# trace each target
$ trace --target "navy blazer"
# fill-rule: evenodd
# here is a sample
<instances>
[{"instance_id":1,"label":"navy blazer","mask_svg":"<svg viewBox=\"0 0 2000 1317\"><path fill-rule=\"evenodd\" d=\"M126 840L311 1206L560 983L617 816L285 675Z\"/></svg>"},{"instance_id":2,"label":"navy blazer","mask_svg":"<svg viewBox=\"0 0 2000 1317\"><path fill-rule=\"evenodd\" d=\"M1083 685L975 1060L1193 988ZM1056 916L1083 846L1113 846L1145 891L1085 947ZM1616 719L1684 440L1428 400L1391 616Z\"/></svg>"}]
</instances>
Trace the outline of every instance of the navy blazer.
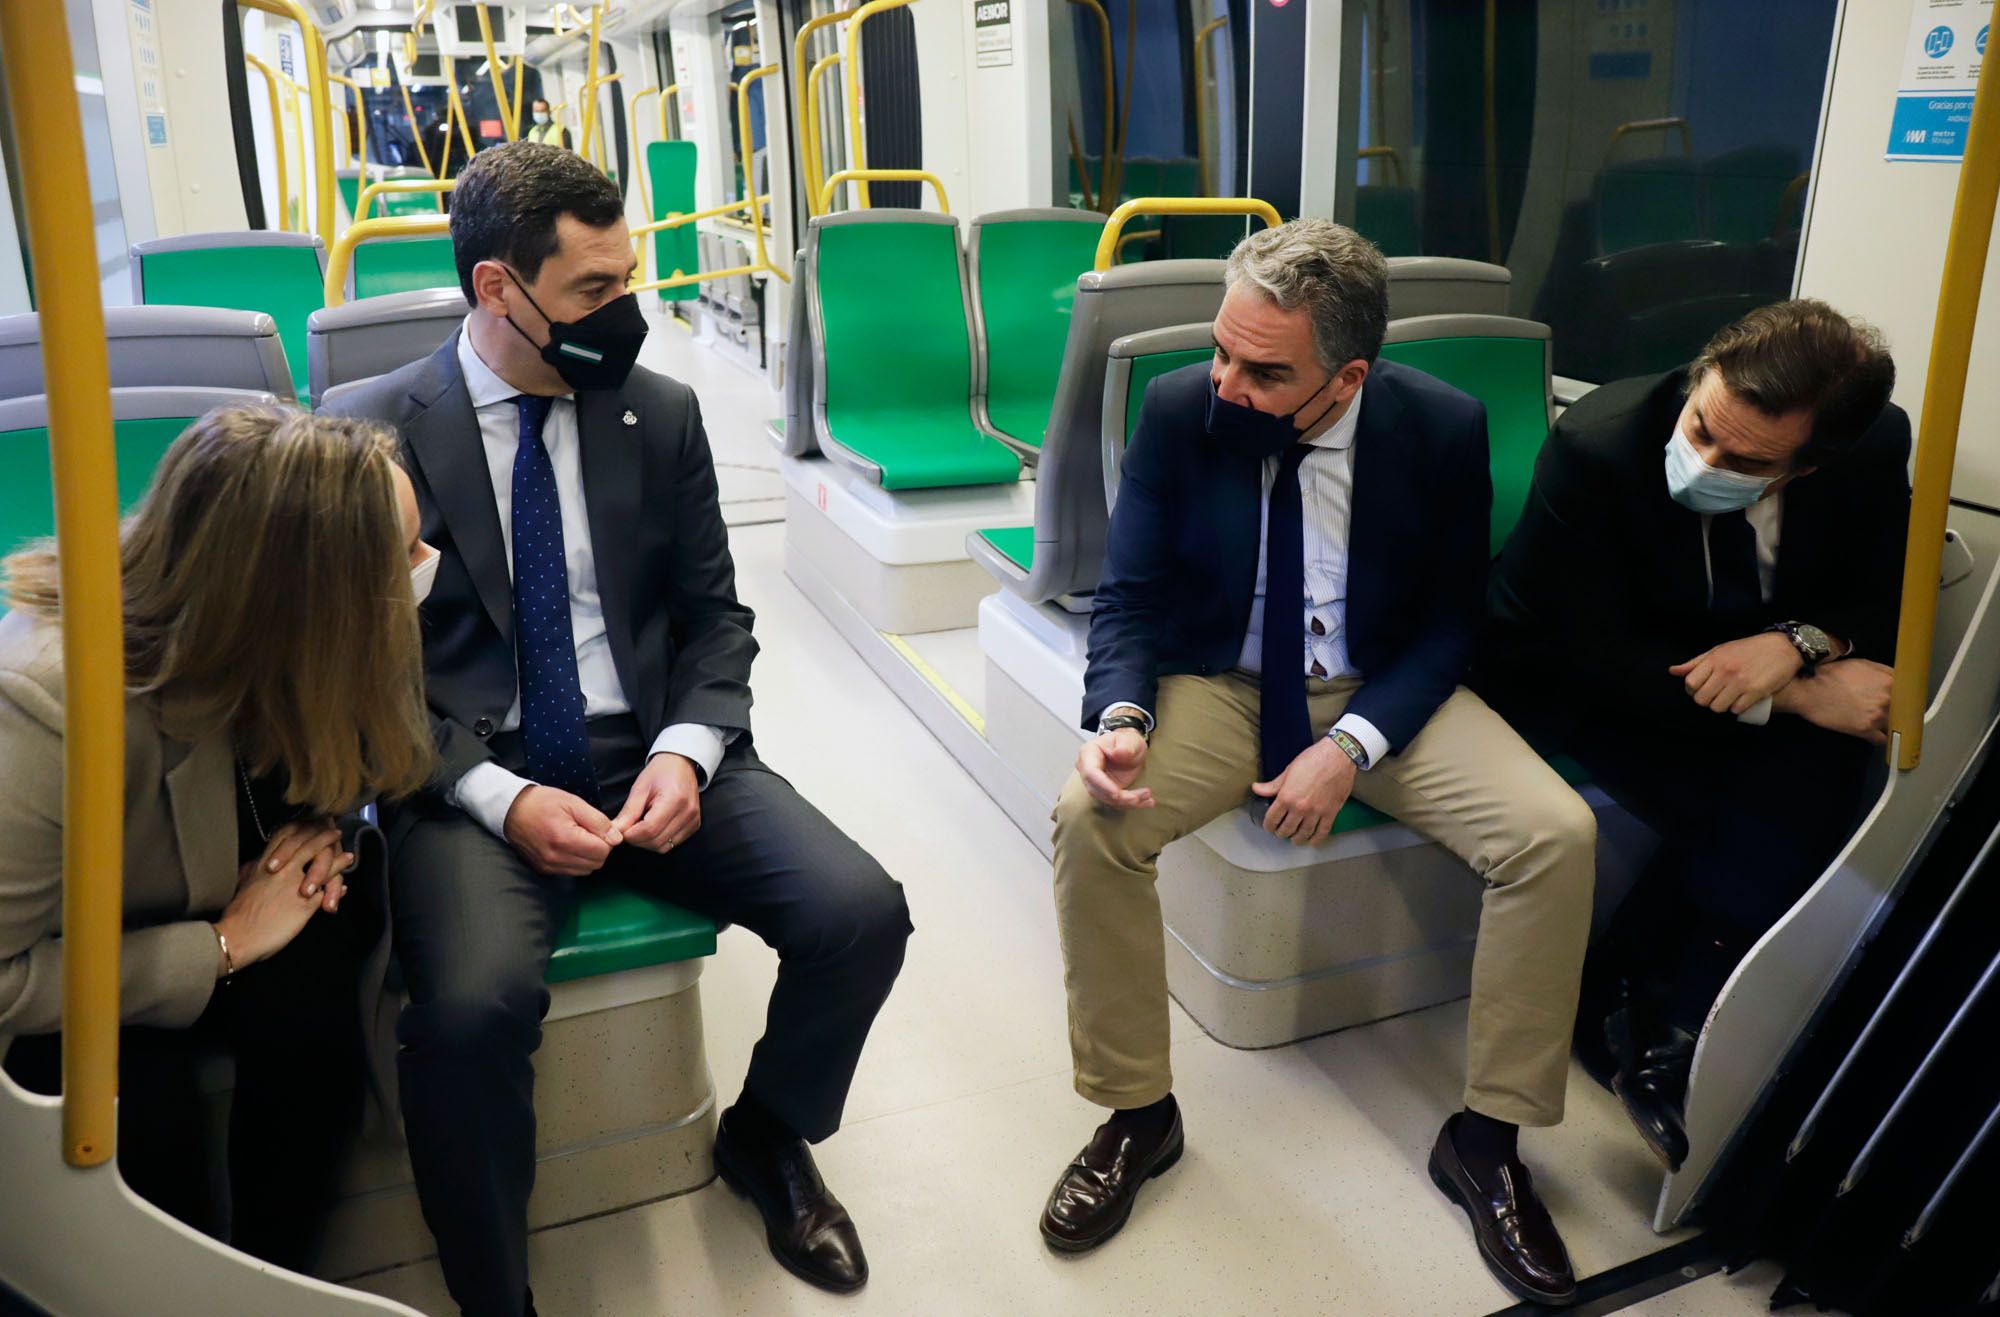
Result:
<instances>
[{"instance_id":1,"label":"navy blazer","mask_svg":"<svg viewBox=\"0 0 2000 1317\"><path fill-rule=\"evenodd\" d=\"M1488 572L1491 489L1485 408L1477 400L1420 371L1378 359L1366 379L1355 436L1346 609L1347 652L1364 679L1347 708L1379 729L1394 753L1407 745L1461 681L1480 622ZM1093 729L1106 707L1125 702L1155 711L1158 678L1176 674L1214 675L1237 667L1254 599L1263 515L1263 458L1206 434L1209 364L1197 363L1162 376L1150 385L1126 456L1091 621L1082 725Z\"/></svg>"}]
</instances>

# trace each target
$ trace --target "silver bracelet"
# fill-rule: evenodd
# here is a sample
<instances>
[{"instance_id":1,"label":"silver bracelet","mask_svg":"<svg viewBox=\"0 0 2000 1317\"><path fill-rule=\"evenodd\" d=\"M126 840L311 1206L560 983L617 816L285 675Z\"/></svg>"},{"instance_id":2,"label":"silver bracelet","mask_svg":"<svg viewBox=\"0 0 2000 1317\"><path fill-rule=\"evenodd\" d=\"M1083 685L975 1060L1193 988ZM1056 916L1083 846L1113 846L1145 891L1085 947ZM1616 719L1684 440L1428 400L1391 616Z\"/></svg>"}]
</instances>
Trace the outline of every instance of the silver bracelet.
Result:
<instances>
[{"instance_id":1,"label":"silver bracelet","mask_svg":"<svg viewBox=\"0 0 2000 1317\"><path fill-rule=\"evenodd\" d=\"M224 972L220 978L224 981L229 980L236 971L230 949L225 936L218 924L212 922L211 927L214 933L220 949L224 965Z\"/></svg>"}]
</instances>

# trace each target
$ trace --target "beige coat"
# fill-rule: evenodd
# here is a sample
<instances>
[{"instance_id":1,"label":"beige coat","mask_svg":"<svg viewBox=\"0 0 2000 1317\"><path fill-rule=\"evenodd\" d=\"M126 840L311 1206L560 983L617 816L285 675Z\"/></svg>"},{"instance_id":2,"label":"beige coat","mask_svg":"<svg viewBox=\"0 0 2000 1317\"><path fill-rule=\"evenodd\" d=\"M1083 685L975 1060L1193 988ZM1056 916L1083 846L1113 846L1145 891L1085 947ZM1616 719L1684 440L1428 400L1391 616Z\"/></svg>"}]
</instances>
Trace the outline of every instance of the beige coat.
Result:
<instances>
[{"instance_id":1,"label":"beige coat","mask_svg":"<svg viewBox=\"0 0 2000 1317\"><path fill-rule=\"evenodd\" d=\"M238 881L234 759L226 739L218 735L190 745L164 735L157 703L133 698L126 705L124 849L124 936L121 963L122 1020L133 1025L188 1027L202 1014L215 987L219 947L210 923L231 899ZM62 959L60 935L63 835L63 659L60 627L17 612L0 619L0 841L0 1036L51 1032L60 1028Z\"/></svg>"}]
</instances>

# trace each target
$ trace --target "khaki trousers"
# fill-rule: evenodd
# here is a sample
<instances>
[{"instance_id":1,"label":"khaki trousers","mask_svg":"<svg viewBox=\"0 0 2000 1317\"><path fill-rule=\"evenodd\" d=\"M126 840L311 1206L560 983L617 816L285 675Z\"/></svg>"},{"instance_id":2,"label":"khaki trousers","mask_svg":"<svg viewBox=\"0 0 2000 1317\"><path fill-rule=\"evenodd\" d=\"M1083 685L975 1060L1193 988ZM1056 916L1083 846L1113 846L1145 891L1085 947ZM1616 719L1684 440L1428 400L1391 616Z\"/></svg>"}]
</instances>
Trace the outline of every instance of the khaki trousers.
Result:
<instances>
[{"instance_id":1,"label":"khaki trousers","mask_svg":"<svg viewBox=\"0 0 2000 1317\"><path fill-rule=\"evenodd\" d=\"M1563 1112L1571 1037L1594 888L1595 817L1582 799L1475 694L1460 687L1405 749L1357 776L1353 796L1448 848L1486 883L1472 976L1464 1104L1490 1117L1532 1127L1557 1123ZM1171 676L1160 682L1156 730L1138 783L1153 792L1153 808L1127 811L1098 805L1073 773L1055 809L1054 885L1066 979L1076 1089L1102 1107L1130 1108L1160 1100L1172 1087L1163 928L1156 886L1158 856L1165 847L1243 802L1257 777L1259 685L1251 676L1229 674L1219 677ZM1315 732L1328 731L1360 684L1357 678L1314 683L1310 703Z\"/></svg>"}]
</instances>

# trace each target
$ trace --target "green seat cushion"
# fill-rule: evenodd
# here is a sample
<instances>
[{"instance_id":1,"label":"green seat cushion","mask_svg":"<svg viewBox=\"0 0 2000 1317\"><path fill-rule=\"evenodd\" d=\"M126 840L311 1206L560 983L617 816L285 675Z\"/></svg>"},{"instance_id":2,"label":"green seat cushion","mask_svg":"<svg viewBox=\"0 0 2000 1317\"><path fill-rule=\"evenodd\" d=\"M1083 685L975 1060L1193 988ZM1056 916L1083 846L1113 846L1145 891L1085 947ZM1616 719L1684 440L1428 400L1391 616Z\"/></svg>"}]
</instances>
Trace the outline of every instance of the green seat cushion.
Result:
<instances>
[{"instance_id":1,"label":"green seat cushion","mask_svg":"<svg viewBox=\"0 0 2000 1317\"><path fill-rule=\"evenodd\" d=\"M547 982L556 983L713 955L716 949L717 928L712 920L691 913L650 893L609 880L583 879L560 913L555 949L546 974Z\"/></svg>"},{"instance_id":2,"label":"green seat cushion","mask_svg":"<svg viewBox=\"0 0 2000 1317\"><path fill-rule=\"evenodd\" d=\"M1021 443L1040 448L1048 421L1068 335L1069 322L1079 276L1092 269L1100 229L1094 224L1052 220L1022 220L982 224L979 229L978 290L984 334L988 418L997 429Z\"/></svg>"},{"instance_id":3,"label":"green seat cushion","mask_svg":"<svg viewBox=\"0 0 2000 1317\"><path fill-rule=\"evenodd\" d=\"M439 236L364 242L355 247L353 253L353 298L358 299L400 292L441 287L458 287L459 281L450 236Z\"/></svg>"},{"instance_id":4,"label":"green seat cushion","mask_svg":"<svg viewBox=\"0 0 2000 1317\"><path fill-rule=\"evenodd\" d=\"M979 535L996 550L1025 572L1031 571L1035 552L1034 527L1029 526L982 530Z\"/></svg>"},{"instance_id":5,"label":"green seat cushion","mask_svg":"<svg viewBox=\"0 0 2000 1317\"><path fill-rule=\"evenodd\" d=\"M38 427L0 433L0 556L15 551L28 542L55 534L55 522L48 428ZM165 418L114 421L116 477L121 512L131 509L146 492L160 457L194 418Z\"/></svg>"},{"instance_id":6,"label":"green seat cushion","mask_svg":"<svg viewBox=\"0 0 2000 1317\"><path fill-rule=\"evenodd\" d=\"M1141 411L1146 391L1151 382L1160 376L1183 367L1211 360L1214 354L1212 348L1203 348L1154 353L1132 358L1126 399L1125 428L1119 448L1129 445Z\"/></svg>"},{"instance_id":7,"label":"green seat cushion","mask_svg":"<svg viewBox=\"0 0 2000 1317\"><path fill-rule=\"evenodd\" d=\"M696 145L685 141L662 141L646 144L646 160L653 220L664 219L670 214L687 214L695 211ZM696 273L700 265L696 226L691 224L653 234L653 278L670 278L676 273ZM659 290L658 295L662 302L693 300L699 295L699 285L690 284L678 288Z\"/></svg>"},{"instance_id":8,"label":"green seat cushion","mask_svg":"<svg viewBox=\"0 0 2000 1317\"><path fill-rule=\"evenodd\" d=\"M1482 401L1487 411L1493 496L1489 542L1496 556L1524 507L1536 460L1548 432L1546 394L1546 343L1535 339L1457 337L1384 344L1381 356L1432 375Z\"/></svg>"},{"instance_id":9,"label":"green seat cushion","mask_svg":"<svg viewBox=\"0 0 2000 1317\"><path fill-rule=\"evenodd\" d=\"M141 258L144 299L149 304L209 306L268 313L274 318L292 377L302 400L307 396L307 317L324 306L323 278L316 253L309 247L243 246L152 253Z\"/></svg>"},{"instance_id":10,"label":"green seat cushion","mask_svg":"<svg viewBox=\"0 0 2000 1317\"><path fill-rule=\"evenodd\" d=\"M818 232L814 285L824 330L826 422L833 441L879 467L881 485L893 489L1004 484L1019 479L1020 461L1007 447L976 429L970 411L971 345L955 226L930 223L879 222L826 226Z\"/></svg>"}]
</instances>

